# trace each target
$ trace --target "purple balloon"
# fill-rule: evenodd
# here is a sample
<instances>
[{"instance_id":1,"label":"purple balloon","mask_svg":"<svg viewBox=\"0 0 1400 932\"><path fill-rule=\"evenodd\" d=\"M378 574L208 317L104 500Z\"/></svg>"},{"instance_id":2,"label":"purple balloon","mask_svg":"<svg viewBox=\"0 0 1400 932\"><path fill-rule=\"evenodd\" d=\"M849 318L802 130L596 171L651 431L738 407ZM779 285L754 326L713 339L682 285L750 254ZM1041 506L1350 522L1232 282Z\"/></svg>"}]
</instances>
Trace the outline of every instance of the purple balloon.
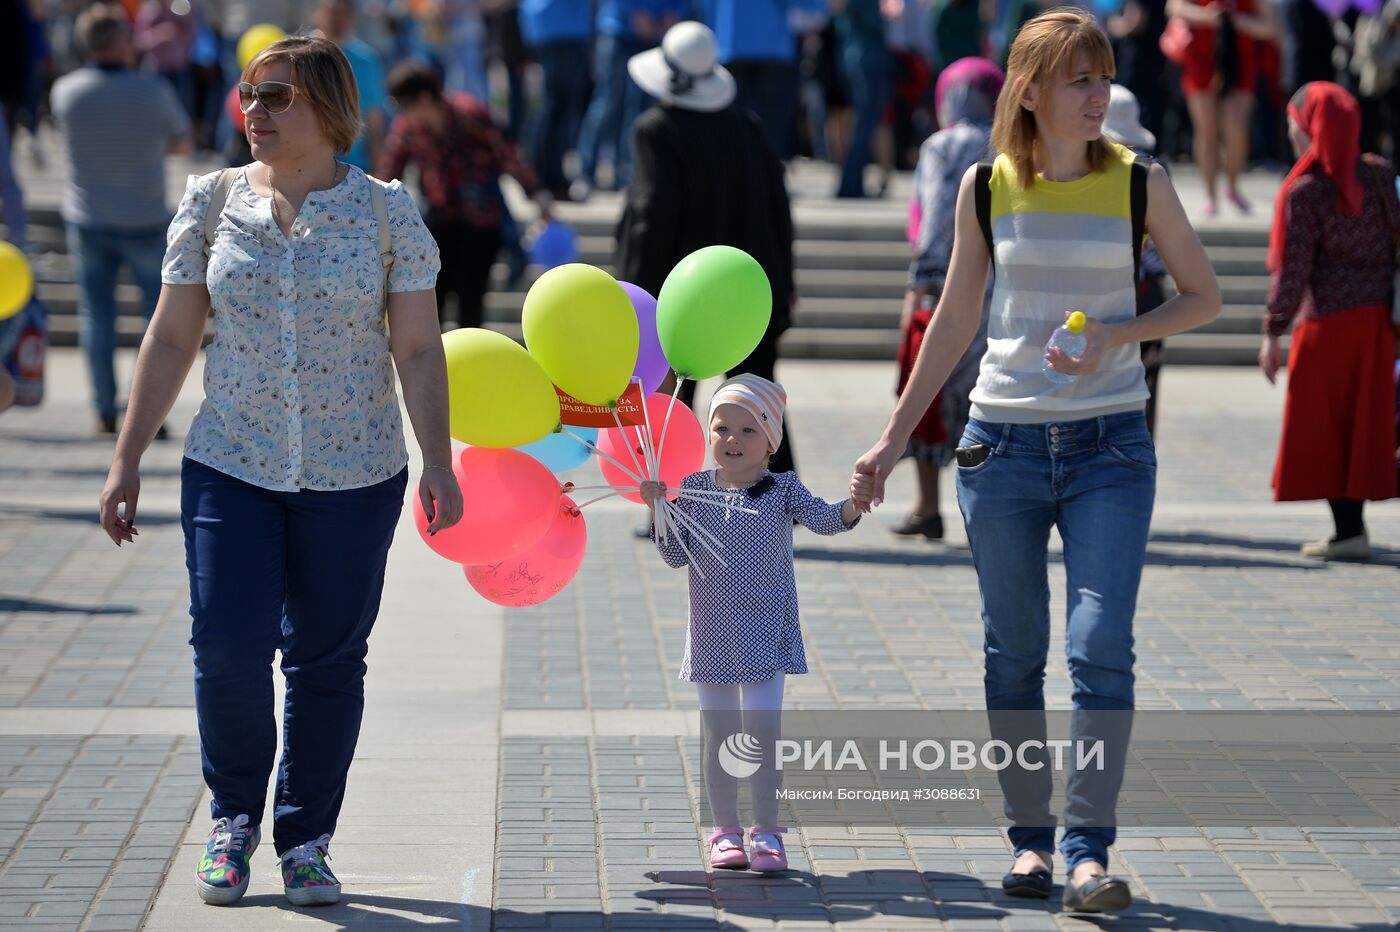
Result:
<instances>
[{"instance_id":1,"label":"purple balloon","mask_svg":"<svg viewBox=\"0 0 1400 932\"><path fill-rule=\"evenodd\" d=\"M659 341L656 319L656 299L640 287L627 282L619 282L631 301L637 316L639 328L639 347L637 360L633 375L641 381L643 398L655 392L667 375L670 368Z\"/></svg>"},{"instance_id":2,"label":"purple balloon","mask_svg":"<svg viewBox=\"0 0 1400 932\"><path fill-rule=\"evenodd\" d=\"M1350 0L1313 0L1314 5L1322 12L1330 17L1339 17L1352 5Z\"/></svg>"}]
</instances>

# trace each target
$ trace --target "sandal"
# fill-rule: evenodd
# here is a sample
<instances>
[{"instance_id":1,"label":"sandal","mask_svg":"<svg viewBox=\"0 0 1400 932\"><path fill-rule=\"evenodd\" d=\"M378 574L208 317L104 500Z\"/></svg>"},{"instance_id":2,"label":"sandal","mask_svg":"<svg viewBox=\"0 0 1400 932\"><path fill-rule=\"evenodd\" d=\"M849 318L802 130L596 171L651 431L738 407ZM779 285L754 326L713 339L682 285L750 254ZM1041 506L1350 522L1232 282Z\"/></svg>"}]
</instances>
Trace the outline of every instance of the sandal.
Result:
<instances>
[{"instance_id":1,"label":"sandal","mask_svg":"<svg viewBox=\"0 0 1400 932\"><path fill-rule=\"evenodd\" d=\"M743 831L741 827L716 827L709 837L710 849L710 866L715 869L734 870L742 870L749 867L749 859L743 844Z\"/></svg>"},{"instance_id":2,"label":"sandal","mask_svg":"<svg viewBox=\"0 0 1400 932\"><path fill-rule=\"evenodd\" d=\"M786 828L776 826L768 827L755 826L750 829L750 837L753 847L750 869L762 873L788 871L787 855L780 834L786 832Z\"/></svg>"}]
</instances>

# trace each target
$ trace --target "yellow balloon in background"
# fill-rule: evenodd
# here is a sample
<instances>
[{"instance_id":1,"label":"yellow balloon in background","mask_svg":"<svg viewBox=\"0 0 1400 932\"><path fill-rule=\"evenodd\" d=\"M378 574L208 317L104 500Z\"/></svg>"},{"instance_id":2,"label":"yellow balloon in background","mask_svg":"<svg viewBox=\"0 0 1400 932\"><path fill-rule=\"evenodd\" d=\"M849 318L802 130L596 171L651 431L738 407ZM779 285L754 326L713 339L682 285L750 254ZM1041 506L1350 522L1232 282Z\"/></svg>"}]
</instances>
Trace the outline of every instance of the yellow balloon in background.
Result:
<instances>
[{"instance_id":1,"label":"yellow balloon in background","mask_svg":"<svg viewBox=\"0 0 1400 932\"><path fill-rule=\"evenodd\" d=\"M479 328L461 328L442 335L448 376L450 433L453 438L475 446L501 448L520 446L540 439L553 432L560 423L559 398L548 376L538 362L519 344L500 333Z\"/></svg>"},{"instance_id":2,"label":"yellow balloon in background","mask_svg":"<svg viewBox=\"0 0 1400 932\"><path fill-rule=\"evenodd\" d=\"M33 292L34 279L32 270L24 253L9 242L0 241L0 320L6 319L19 313L29 302Z\"/></svg>"},{"instance_id":3,"label":"yellow balloon in background","mask_svg":"<svg viewBox=\"0 0 1400 932\"><path fill-rule=\"evenodd\" d=\"M248 28L239 40L236 49L239 63L241 68L246 68L249 62L264 48L274 42L288 37L285 31L276 25L265 23L259 23Z\"/></svg>"},{"instance_id":4,"label":"yellow balloon in background","mask_svg":"<svg viewBox=\"0 0 1400 932\"><path fill-rule=\"evenodd\" d=\"M542 274L528 291L521 314L526 347L559 387L586 404L613 406L630 383L638 355L639 331L636 312L628 295L611 275L591 265L576 263L558 266Z\"/></svg>"}]
</instances>

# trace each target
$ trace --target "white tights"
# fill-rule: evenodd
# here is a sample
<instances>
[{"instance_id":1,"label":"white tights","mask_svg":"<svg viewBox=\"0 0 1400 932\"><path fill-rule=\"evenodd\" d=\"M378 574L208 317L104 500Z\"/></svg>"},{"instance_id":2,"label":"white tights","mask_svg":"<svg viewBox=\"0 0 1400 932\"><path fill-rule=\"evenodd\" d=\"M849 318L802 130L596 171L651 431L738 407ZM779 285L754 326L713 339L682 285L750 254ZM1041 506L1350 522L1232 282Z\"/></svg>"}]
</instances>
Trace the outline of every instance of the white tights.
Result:
<instances>
[{"instance_id":1,"label":"white tights","mask_svg":"<svg viewBox=\"0 0 1400 932\"><path fill-rule=\"evenodd\" d=\"M719 765L718 752L721 744L732 735L743 732L756 739L763 751L762 763L757 772L749 778L755 825L765 827L777 825L778 806L777 791L781 785L781 772L776 769L774 758L775 742L780 736L781 713L786 673L778 672L768 680L741 684L696 684L702 717L704 744L703 772L707 796L716 826L738 826L738 781Z\"/></svg>"}]
</instances>

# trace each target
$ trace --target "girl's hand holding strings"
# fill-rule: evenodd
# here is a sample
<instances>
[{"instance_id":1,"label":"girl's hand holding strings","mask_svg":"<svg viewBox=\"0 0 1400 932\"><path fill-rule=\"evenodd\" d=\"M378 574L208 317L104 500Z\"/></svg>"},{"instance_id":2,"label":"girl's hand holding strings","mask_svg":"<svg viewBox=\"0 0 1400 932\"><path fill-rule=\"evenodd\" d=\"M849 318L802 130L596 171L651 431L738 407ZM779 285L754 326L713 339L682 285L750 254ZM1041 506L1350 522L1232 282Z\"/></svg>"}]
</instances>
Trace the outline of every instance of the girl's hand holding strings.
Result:
<instances>
[{"instance_id":1,"label":"girl's hand holding strings","mask_svg":"<svg viewBox=\"0 0 1400 932\"><path fill-rule=\"evenodd\" d=\"M651 480L646 480L640 483L639 495L648 506L654 508L658 500L664 500L666 496L666 487L664 483Z\"/></svg>"}]
</instances>

